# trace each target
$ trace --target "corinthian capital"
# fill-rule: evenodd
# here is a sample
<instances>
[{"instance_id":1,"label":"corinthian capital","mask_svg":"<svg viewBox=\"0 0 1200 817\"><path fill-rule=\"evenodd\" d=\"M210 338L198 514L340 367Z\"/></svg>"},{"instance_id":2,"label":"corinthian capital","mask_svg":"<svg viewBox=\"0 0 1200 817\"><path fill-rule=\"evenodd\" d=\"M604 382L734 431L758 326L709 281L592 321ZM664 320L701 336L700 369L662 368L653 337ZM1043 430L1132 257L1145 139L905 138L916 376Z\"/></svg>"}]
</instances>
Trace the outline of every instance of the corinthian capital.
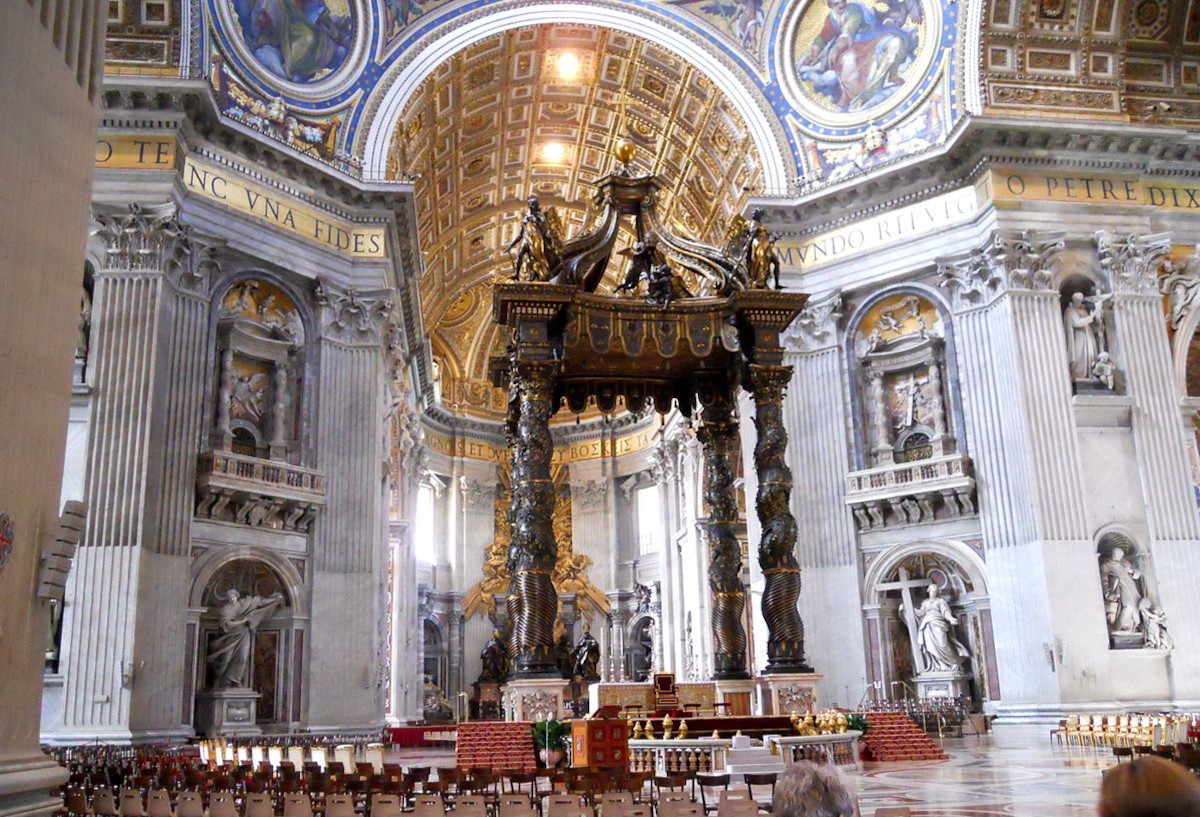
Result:
<instances>
[{"instance_id":1,"label":"corinthian capital","mask_svg":"<svg viewBox=\"0 0 1200 817\"><path fill-rule=\"evenodd\" d=\"M1002 264L1009 288L1039 291L1052 289L1060 252L1064 247L1066 233L1059 231L1022 230L1018 231L998 231L996 238L996 259Z\"/></svg>"},{"instance_id":2,"label":"corinthian capital","mask_svg":"<svg viewBox=\"0 0 1200 817\"><path fill-rule=\"evenodd\" d=\"M1167 232L1145 235L1122 235L1100 230L1095 233L1100 268L1107 274L1114 293L1151 295L1159 292L1159 272L1164 267L1171 243L1171 234Z\"/></svg>"},{"instance_id":3,"label":"corinthian capital","mask_svg":"<svg viewBox=\"0 0 1200 817\"><path fill-rule=\"evenodd\" d=\"M173 267L185 267L190 260L192 245L189 228L177 219L173 205L167 204L148 206L133 203L123 208L108 208L98 207L94 209L92 234L101 238L105 243L105 256L104 269L122 271L163 271Z\"/></svg>"},{"instance_id":4,"label":"corinthian capital","mask_svg":"<svg viewBox=\"0 0 1200 817\"><path fill-rule=\"evenodd\" d=\"M791 351L809 352L835 345L838 325L842 316L843 301L840 291L833 291L818 299L810 299L799 315L781 337L783 347Z\"/></svg>"},{"instance_id":5,"label":"corinthian capital","mask_svg":"<svg viewBox=\"0 0 1200 817\"><path fill-rule=\"evenodd\" d=\"M956 309L967 309L987 303L1004 289L1002 250L994 237L981 247L966 254L941 258L936 261L939 279L938 284L952 295Z\"/></svg>"},{"instance_id":6,"label":"corinthian capital","mask_svg":"<svg viewBox=\"0 0 1200 817\"><path fill-rule=\"evenodd\" d=\"M324 281L317 281L315 296L320 310L320 321L323 337L348 343L373 345L385 342L393 308L390 290L378 290L361 292L352 287L343 288Z\"/></svg>"}]
</instances>

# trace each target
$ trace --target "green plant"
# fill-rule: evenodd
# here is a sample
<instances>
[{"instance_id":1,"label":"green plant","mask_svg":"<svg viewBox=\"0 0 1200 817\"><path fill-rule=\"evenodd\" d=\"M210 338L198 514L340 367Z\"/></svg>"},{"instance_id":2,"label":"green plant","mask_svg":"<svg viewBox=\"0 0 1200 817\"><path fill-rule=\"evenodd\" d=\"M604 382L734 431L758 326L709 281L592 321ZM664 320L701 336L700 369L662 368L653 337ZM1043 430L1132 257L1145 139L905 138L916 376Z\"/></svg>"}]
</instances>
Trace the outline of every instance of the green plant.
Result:
<instances>
[{"instance_id":1,"label":"green plant","mask_svg":"<svg viewBox=\"0 0 1200 817\"><path fill-rule=\"evenodd\" d=\"M568 725L558 720L538 721L533 726L533 733L536 749L564 749L568 747L570 729Z\"/></svg>"},{"instance_id":2,"label":"green plant","mask_svg":"<svg viewBox=\"0 0 1200 817\"><path fill-rule=\"evenodd\" d=\"M853 713L847 716L847 729L861 732L865 735L869 729L869 725L865 714L859 713Z\"/></svg>"}]
</instances>

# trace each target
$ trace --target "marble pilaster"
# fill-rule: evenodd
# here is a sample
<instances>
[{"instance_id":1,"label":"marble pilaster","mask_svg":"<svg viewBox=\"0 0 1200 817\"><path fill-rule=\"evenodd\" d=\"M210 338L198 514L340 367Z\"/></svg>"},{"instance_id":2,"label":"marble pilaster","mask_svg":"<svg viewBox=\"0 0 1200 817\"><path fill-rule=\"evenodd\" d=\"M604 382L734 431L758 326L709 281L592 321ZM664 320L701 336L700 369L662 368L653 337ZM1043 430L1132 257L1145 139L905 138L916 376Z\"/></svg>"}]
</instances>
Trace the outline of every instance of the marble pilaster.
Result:
<instances>
[{"instance_id":1,"label":"marble pilaster","mask_svg":"<svg viewBox=\"0 0 1200 817\"><path fill-rule=\"evenodd\" d=\"M91 352L94 410L89 436L85 496L90 509L63 631L64 712L59 739L100 734L114 739L182 737L191 733L191 702L184 700L182 675L174 670L185 663L187 609L176 602L188 595L189 538L204 387L207 327L207 278L217 267L207 251L197 251L187 227L178 221L171 206L134 206L95 213L96 232L105 244L105 265L96 271Z\"/></svg>"},{"instance_id":2,"label":"marble pilaster","mask_svg":"<svg viewBox=\"0 0 1200 817\"><path fill-rule=\"evenodd\" d=\"M1015 238L998 235L976 253L939 263L943 286L952 294L960 357L969 448L978 474L980 519L988 566L989 595L1009 600L1003 609L993 610L997 665L1001 668L999 713L1020 713L1073 695L1070 678L1099 667L1096 663L1108 647L1102 621L1090 627L1080 603L1095 583L1095 559L1089 536L1058 292L1050 285L1056 252L1062 247L1061 236L1028 234ZM1038 252L1015 252L1017 240ZM1064 626L1075 617L1086 626ZM1061 667L1065 654L1074 665Z\"/></svg>"},{"instance_id":3,"label":"marble pilaster","mask_svg":"<svg viewBox=\"0 0 1200 817\"><path fill-rule=\"evenodd\" d=\"M1159 275L1170 247L1170 234L1143 235L1118 235L1103 231L1095 234L1100 264L1113 288L1113 310L1119 337L1127 392L1133 403L1131 422L1153 566L1150 593L1158 592L1157 604L1170 616L1170 633L1175 645L1170 666L1174 698L1200 701L1200 604L1192 580L1200 566L1195 552L1200 541L1200 523L1187 459L1188 441L1179 422L1178 394L1159 288Z\"/></svg>"},{"instance_id":4,"label":"marble pilaster","mask_svg":"<svg viewBox=\"0 0 1200 817\"><path fill-rule=\"evenodd\" d=\"M381 482L387 379L385 353L386 325L393 309L388 292L361 292L321 282L317 289L320 331L320 372L316 386L319 408L315 442L318 468L328 474L327 504L315 522L312 535L313 568L309 666L317 669L309 673L308 718L310 728L370 728L383 723L383 711L373 683L378 672L375 631L381 612L376 586L386 564L388 502Z\"/></svg>"},{"instance_id":5,"label":"marble pilaster","mask_svg":"<svg viewBox=\"0 0 1200 817\"><path fill-rule=\"evenodd\" d=\"M846 706L855 706L863 693L866 658L862 631L850 631L833 623L858 618L859 579L855 553L855 530L845 502L845 476L850 460L843 392L818 385L842 382L844 365L838 330L842 315L841 293L833 292L812 299L782 339L785 347L785 364L793 368L793 387L789 389L783 403L784 421L790 438L786 457L795 481L790 504L797 519L804 519L796 550L804 581L799 607L802 619L807 623L806 650L810 662L822 670L817 689L821 700Z\"/></svg>"}]
</instances>

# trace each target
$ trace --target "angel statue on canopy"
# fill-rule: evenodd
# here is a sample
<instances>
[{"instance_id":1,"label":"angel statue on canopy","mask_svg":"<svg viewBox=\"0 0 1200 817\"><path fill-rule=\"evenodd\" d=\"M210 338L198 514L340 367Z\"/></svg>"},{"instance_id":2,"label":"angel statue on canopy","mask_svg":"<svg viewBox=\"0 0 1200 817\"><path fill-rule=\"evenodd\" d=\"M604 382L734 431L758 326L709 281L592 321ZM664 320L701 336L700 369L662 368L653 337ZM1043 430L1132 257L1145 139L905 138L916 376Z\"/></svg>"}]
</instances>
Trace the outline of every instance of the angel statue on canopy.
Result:
<instances>
[{"instance_id":1,"label":"angel statue on canopy","mask_svg":"<svg viewBox=\"0 0 1200 817\"><path fill-rule=\"evenodd\" d=\"M726 256L741 261L746 270L747 284L750 288L766 288L773 278L775 290L783 289L780 282L780 261L775 245L777 238L763 223L764 210L756 207L752 212L750 221L739 215L732 220L726 234L725 251Z\"/></svg>"},{"instance_id":2,"label":"angel statue on canopy","mask_svg":"<svg viewBox=\"0 0 1200 817\"><path fill-rule=\"evenodd\" d=\"M513 259L514 281L549 282L560 261L563 231L561 220L555 208L551 207L543 211L537 198L531 195L527 201L527 211L523 217L518 233L505 249Z\"/></svg>"}]
</instances>

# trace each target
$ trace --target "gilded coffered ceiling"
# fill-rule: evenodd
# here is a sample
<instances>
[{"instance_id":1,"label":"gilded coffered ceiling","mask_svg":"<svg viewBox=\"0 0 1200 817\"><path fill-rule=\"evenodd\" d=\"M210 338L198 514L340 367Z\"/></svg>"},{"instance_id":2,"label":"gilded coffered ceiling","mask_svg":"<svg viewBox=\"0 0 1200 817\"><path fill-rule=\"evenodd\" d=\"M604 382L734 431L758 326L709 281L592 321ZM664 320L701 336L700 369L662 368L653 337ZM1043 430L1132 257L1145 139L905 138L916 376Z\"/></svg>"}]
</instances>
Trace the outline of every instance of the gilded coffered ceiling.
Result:
<instances>
[{"instance_id":1,"label":"gilded coffered ceiling","mask_svg":"<svg viewBox=\"0 0 1200 817\"><path fill-rule=\"evenodd\" d=\"M984 111L1015 116L1085 117L1164 124L1193 124L1200 119L1200 0L991 0L985 11L987 24L982 44Z\"/></svg>"},{"instance_id":2,"label":"gilded coffered ceiling","mask_svg":"<svg viewBox=\"0 0 1200 817\"><path fill-rule=\"evenodd\" d=\"M759 162L745 125L715 86L685 59L639 37L597 27L550 25L511 30L466 48L433 72L409 101L393 137L388 169L394 178L414 177L420 243L426 266L421 283L422 310L439 373L442 404L456 412L494 418L502 416L505 396L487 382L487 360L502 340L491 319L491 285L497 277L512 274L505 248L516 233L526 197L536 195L544 206L557 207L570 233L584 225L592 181L612 169L611 148L618 135L628 135L639 145L638 170L656 172L664 182L663 209L683 233L719 244L729 217L739 212L761 178Z\"/></svg>"}]
</instances>

